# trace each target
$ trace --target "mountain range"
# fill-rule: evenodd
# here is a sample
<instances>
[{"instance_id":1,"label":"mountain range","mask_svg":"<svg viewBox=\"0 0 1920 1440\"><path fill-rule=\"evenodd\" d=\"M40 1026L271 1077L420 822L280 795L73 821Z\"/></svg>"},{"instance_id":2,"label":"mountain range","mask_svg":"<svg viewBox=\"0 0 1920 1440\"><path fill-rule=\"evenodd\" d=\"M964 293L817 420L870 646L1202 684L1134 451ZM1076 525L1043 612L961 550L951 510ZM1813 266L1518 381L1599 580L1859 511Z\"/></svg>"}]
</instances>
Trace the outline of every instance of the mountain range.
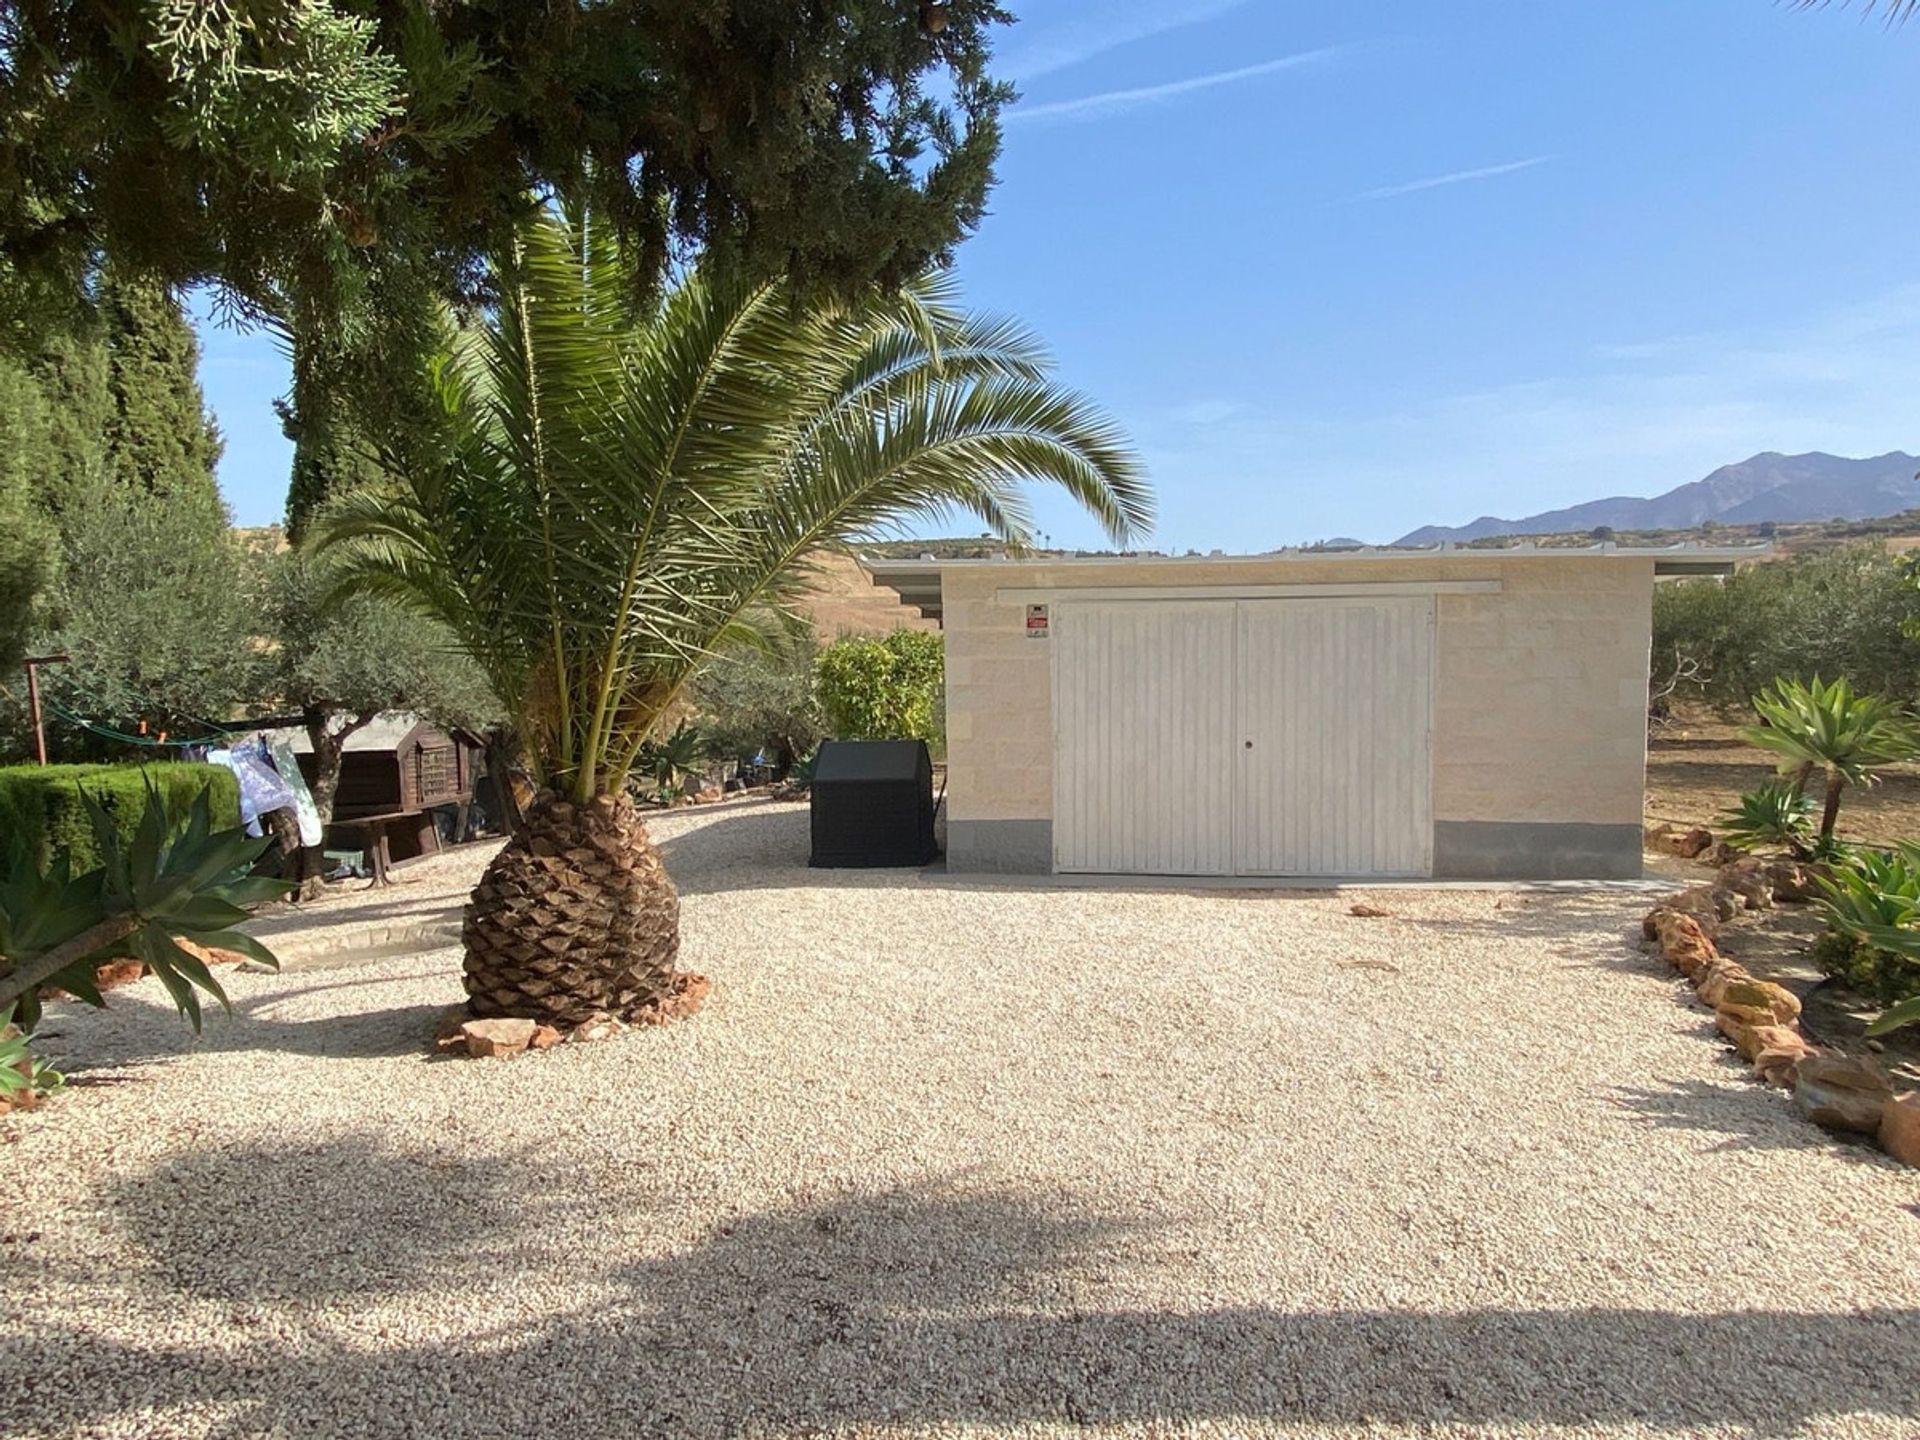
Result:
<instances>
[{"instance_id":1,"label":"mountain range","mask_svg":"<svg viewBox=\"0 0 1920 1440\"><path fill-rule=\"evenodd\" d=\"M1920 458L1901 451L1861 460L1817 452L1791 456L1767 451L1651 498L1616 496L1511 520L1486 515L1460 526L1423 526L1394 542L1403 545L1429 545L1444 541L1462 542L1491 536L1586 533L1604 526L1619 532L1692 529L1708 521L1726 524L1876 518L1920 506Z\"/></svg>"}]
</instances>

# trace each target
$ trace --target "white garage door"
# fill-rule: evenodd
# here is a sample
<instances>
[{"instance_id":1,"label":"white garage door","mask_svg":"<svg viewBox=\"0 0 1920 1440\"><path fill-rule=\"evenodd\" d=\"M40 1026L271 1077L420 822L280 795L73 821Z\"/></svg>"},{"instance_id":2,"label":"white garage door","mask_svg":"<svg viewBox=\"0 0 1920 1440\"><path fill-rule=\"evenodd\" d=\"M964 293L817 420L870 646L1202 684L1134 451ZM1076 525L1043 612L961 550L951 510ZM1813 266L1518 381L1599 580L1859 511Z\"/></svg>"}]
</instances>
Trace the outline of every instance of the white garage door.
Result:
<instances>
[{"instance_id":1,"label":"white garage door","mask_svg":"<svg viewBox=\"0 0 1920 1440\"><path fill-rule=\"evenodd\" d=\"M1055 864L1060 871L1139 874L1359 876L1424 875L1431 871L1430 759L1432 612L1430 598L1361 598L1064 604L1055 607Z\"/></svg>"}]
</instances>

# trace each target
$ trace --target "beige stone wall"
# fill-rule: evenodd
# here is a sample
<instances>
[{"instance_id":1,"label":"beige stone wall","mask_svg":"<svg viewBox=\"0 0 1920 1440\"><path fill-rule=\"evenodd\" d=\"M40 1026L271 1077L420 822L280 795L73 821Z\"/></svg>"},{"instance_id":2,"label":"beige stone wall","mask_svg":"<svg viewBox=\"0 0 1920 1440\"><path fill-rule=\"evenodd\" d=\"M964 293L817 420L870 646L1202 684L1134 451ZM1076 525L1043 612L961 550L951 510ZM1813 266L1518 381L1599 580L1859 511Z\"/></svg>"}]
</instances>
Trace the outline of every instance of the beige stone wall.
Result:
<instances>
[{"instance_id":1,"label":"beige stone wall","mask_svg":"<svg viewBox=\"0 0 1920 1440\"><path fill-rule=\"evenodd\" d=\"M1434 753L1434 820L1638 824L1644 794L1644 723L1653 561L1634 557L1501 557L1484 553L1401 560L1142 561L1134 564L961 566L944 571L948 701L949 815L957 821L1052 818L1051 642L1026 638L1024 601L995 599L1002 587L1204 586L1498 580L1500 593L1438 595Z\"/></svg>"}]
</instances>

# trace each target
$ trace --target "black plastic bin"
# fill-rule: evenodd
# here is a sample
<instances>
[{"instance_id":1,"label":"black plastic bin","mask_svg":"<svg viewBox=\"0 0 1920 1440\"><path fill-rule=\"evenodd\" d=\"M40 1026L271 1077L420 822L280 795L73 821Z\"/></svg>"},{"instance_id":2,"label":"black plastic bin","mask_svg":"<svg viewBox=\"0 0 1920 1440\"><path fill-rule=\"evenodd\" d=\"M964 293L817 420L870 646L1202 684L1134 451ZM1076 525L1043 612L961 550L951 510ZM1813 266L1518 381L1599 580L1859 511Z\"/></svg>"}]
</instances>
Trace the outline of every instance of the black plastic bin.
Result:
<instances>
[{"instance_id":1,"label":"black plastic bin","mask_svg":"<svg viewBox=\"0 0 1920 1440\"><path fill-rule=\"evenodd\" d=\"M824 868L883 868L924 866L936 858L931 759L925 742L916 740L829 741L820 746L811 788L811 866Z\"/></svg>"}]
</instances>

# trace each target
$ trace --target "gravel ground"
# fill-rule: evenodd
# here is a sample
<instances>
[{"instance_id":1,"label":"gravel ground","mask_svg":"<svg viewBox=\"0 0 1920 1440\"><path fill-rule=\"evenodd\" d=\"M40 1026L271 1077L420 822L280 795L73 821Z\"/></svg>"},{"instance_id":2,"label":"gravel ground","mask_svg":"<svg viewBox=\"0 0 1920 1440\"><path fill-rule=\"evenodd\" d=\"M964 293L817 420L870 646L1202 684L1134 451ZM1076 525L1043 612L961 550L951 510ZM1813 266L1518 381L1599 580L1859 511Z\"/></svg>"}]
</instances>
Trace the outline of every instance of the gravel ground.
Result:
<instances>
[{"instance_id":1,"label":"gravel ground","mask_svg":"<svg viewBox=\"0 0 1920 1440\"><path fill-rule=\"evenodd\" d=\"M49 1026L77 1084L40 1113L0 1122L1 1435L38 1436L949 1435L1068 1434L1911 1436L1920 1431L1920 1178L1870 1151L1833 1145L1729 1061L1680 987L1632 944L1633 896L1382 890L1388 920L1348 917L1354 895L1058 889L804 870L805 812L758 806L662 820L657 829L685 893L685 959L717 982L705 1012L667 1029L506 1063L425 1059L432 1017L459 994L457 954L442 952L305 975L235 977L237 1015L193 1041L149 980L115 994L108 1014L61 1008Z\"/></svg>"}]
</instances>

